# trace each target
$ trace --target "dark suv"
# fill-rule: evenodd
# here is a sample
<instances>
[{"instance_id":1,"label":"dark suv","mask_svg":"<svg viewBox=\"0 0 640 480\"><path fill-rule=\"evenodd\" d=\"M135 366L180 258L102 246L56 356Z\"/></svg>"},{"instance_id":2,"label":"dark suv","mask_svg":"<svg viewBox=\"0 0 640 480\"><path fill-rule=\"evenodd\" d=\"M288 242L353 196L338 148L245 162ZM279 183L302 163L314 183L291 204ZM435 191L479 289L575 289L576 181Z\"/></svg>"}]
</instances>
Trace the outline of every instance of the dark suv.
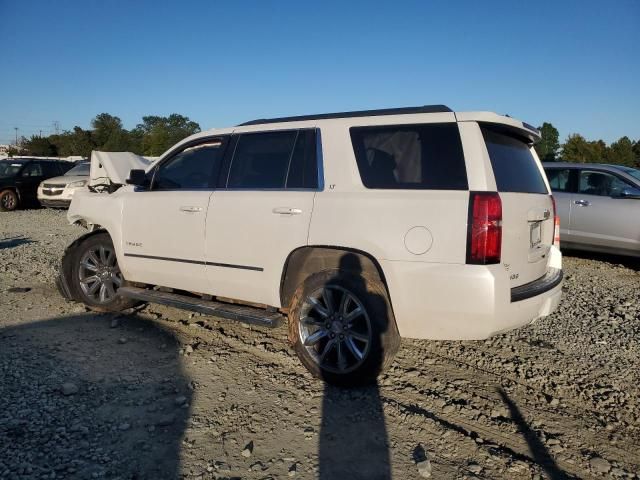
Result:
<instances>
[{"instance_id":1,"label":"dark suv","mask_svg":"<svg viewBox=\"0 0 640 480\"><path fill-rule=\"evenodd\" d=\"M37 205L37 190L39 185L43 180L62 175L75 165L71 162L46 159L28 158L10 158L0 161L0 211L11 211L23 205Z\"/></svg>"}]
</instances>

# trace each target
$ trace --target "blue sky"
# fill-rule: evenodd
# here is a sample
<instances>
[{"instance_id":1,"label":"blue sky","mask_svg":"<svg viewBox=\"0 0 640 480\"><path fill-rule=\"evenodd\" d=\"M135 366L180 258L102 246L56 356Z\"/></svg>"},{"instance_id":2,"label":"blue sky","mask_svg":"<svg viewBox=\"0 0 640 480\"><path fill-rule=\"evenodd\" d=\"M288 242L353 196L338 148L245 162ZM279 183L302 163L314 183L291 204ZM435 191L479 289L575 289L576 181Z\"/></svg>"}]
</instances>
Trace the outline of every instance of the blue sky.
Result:
<instances>
[{"instance_id":1,"label":"blue sky","mask_svg":"<svg viewBox=\"0 0 640 480\"><path fill-rule=\"evenodd\" d=\"M561 139L574 132L611 142L623 135L640 139L640 0L503 2L483 1L393 1L381 2L227 1L179 2L94 0L72 1L0 0L0 144L13 139L16 125L20 134L51 133L53 120L62 128L87 127L95 115L104 111L120 117L129 129L145 115L185 114L205 128L227 126L255 118L298 114L443 103L457 110L490 110L511 115L536 125L549 120L560 130Z\"/></svg>"}]
</instances>

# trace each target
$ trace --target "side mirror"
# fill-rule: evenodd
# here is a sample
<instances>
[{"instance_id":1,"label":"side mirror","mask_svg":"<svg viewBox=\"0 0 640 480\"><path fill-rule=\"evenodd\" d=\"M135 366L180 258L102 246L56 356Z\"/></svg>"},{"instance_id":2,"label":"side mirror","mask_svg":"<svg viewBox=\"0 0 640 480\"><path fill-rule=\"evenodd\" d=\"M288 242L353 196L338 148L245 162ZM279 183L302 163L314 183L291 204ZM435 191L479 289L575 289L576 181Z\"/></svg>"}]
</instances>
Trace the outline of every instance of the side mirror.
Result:
<instances>
[{"instance_id":1,"label":"side mirror","mask_svg":"<svg viewBox=\"0 0 640 480\"><path fill-rule=\"evenodd\" d=\"M128 185L129 184L137 186L147 186L148 182L146 174L143 169L131 169L129 176L126 181Z\"/></svg>"},{"instance_id":2,"label":"side mirror","mask_svg":"<svg viewBox=\"0 0 640 480\"><path fill-rule=\"evenodd\" d=\"M640 189L636 188L624 188L620 193L619 197L622 198L640 199Z\"/></svg>"}]
</instances>

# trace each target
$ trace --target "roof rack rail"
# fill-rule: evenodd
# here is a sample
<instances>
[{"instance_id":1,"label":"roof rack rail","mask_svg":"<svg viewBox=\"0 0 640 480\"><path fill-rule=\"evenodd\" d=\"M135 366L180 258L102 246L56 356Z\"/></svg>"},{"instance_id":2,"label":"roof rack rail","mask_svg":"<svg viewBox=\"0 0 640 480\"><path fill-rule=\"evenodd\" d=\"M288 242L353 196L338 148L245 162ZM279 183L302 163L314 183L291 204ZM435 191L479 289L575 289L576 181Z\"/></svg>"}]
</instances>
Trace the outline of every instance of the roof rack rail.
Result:
<instances>
[{"instance_id":1,"label":"roof rack rail","mask_svg":"<svg viewBox=\"0 0 640 480\"><path fill-rule=\"evenodd\" d=\"M425 105L425 106L368 110L332 113L309 115L285 117L266 119L258 119L239 124L238 126L244 126L264 124L275 123L299 121L327 119L358 117L407 114L434 113L442 113L453 112L450 108L444 105Z\"/></svg>"}]
</instances>

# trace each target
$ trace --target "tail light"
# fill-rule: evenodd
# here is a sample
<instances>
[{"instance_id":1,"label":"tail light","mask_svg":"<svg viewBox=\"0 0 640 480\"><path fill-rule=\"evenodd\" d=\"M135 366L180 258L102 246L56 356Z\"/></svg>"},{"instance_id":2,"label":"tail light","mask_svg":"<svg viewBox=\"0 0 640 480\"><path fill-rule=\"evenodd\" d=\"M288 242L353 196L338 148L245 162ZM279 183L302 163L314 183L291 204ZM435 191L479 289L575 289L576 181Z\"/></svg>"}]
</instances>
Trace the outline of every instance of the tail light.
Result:
<instances>
[{"instance_id":1,"label":"tail light","mask_svg":"<svg viewBox=\"0 0 640 480\"><path fill-rule=\"evenodd\" d=\"M470 192L469 217L467 237L467 264L496 264L501 262L502 211L501 200L497 192Z\"/></svg>"},{"instance_id":2,"label":"tail light","mask_svg":"<svg viewBox=\"0 0 640 480\"><path fill-rule=\"evenodd\" d=\"M559 248L560 242L560 219L557 213L557 210L555 198L551 194L552 205L553 203L554 225L554 230L553 245Z\"/></svg>"}]
</instances>

